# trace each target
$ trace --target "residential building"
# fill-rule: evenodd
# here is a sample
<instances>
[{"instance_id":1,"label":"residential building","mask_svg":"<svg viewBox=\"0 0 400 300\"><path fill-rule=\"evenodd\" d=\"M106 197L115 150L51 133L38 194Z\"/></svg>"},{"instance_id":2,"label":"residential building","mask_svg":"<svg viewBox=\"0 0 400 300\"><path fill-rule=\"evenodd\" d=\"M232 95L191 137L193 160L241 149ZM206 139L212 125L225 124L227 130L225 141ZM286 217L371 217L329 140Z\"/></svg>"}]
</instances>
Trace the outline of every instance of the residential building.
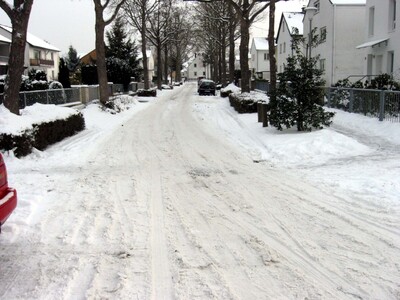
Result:
<instances>
[{"instance_id":1,"label":"residential building","mask_svg":"<svg viewBox=\"0 0 400 300\"><path fill-rule=\"evenodd\" d=\"M324 72L324 78L328 86L333 84L342 79L349 78L352 82L362 78L364 72L363 68L364 62L364 58L356 47L364 42L365 10L366 4L366 0L310 0L306 8L303 23L303 33L308 43L310 35L310 28L315 29L315 33L324 38L322 43L315 48L311 48L311 56L319 56L319 66ZM309 51L306 52L310 55Z\"/></svg>"},{"instance_id":2,"label":"residential building","mask_svg":"<svg viewBox=\"0 0 400 300\"><path fill-rule=\"evenodd\" d=\"M277 46L276 52L277 62L277 70L279 73L284 71L284 67L289 56L294 54L293 51L292 42L294 38L303 37L303 24L304 12L284 12L281 16L276 40Z\"/></svg>"},{"instance_id":3,"label":"residential building","mask_svg":"<svg viewBox=\"0 0 400 300\"><path fill-rule=\"evenodd\" d=\"M270 69L269 54L269 50L268 39L265 37L254 37L252 40L250 51L251 58L250 63L250 67L253 77L259 79L263 79L270 80Z\"/></svg>"},{"instance_id":4,"label":"residential building","mask_svg":"<svg viewBox=\"0 0 400 300\"><path fill-rule=\"evenodd\" d=\"M153 81L155 74L155 62L154 51L150 50L146 50L147 62L148 72L150 81ZM138 54L139 66L143 68L143 55L141 51L139 51Z\"/></svg>"},{"instance_id":5,"label":"residential building","mask_svg":"<svg viewBox=\"0 0 400 300\"><path fill-rule=\"evenodd\" d=\"M210 76L209 68L207 68L207 64L204 61L204 54L201 52L196 52L195 51L194 56L190 62L188 63L187 70L187 79L190 80L197 79L200 77L207 78L211 77Z\"/></svg>"},{"instance_id":6,"label":"residential building","mask_svg":"<svg viewBox=\"0 0 400 300\"><path fill-rule=\"evenodd\" d=\"M395 79L400 80L400 31L396 23L396 19L400 14L400 7L396 0L367 0L365 12L365 21L364 40L355 48L359 49L359 55L363 58L364 66L364 74L369 75L370 79L376 75L387 73L392 75Z\"/></svg>"},{"instance_id":7,"label":"residential building","mask_svg":"<svg viewBox=\"0 0 400 300\"><path fill-rule=\"evenodd\" d=\"M30 33L27 33L27 41L25 51L24 66L25 70L23 74L27 75L29 70L32 69L43 70L47 75L47 80L57 80L58 76L59 62L59 54L60 50L54 46ZM0 25L0 74L7 74L8 59L10 51L12 28L4 25Z\"/></svg>"}]
</instances>

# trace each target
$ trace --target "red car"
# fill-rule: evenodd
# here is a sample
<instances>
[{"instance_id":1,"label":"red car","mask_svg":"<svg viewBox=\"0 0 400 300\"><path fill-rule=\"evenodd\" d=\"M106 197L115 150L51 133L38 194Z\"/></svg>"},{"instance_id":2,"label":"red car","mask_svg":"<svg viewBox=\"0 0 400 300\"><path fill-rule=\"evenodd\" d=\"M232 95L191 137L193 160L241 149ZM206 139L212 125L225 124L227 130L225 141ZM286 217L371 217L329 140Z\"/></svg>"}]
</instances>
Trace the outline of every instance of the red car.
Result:
<instances>
[{"instance_id":1,"label":"red car","mask_svg":"<svg viewBox=\"0 0 400 300\"><path fill-rule=\"evenodd\" d=\"M15 189L8 187L7 174L6 168L1 152L0 154L0 234L1 232L1 227L16 207L17 203L17 193Z\"/></svg>"}]
</instances>

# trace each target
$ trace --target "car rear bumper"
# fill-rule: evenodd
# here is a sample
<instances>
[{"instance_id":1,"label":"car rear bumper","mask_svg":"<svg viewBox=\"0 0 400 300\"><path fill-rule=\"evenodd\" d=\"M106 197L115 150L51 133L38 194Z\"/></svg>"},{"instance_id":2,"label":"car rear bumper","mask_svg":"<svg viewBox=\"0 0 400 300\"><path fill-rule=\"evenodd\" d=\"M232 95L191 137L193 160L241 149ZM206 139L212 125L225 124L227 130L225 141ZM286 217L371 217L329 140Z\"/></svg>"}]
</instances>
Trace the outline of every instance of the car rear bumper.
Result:
<instances>
[{"instance_id":1,"label":"car rear bumper","mask_svg":"<svg viewBox=\"0 0 400 300\"><path fill-rule=\"evenodd\" d=\"M17 192L16 190L12 188L7 188L6 192L2 198L0 200L0 225L4 224L4 223L16 207L17 203Z\"/></svg>"}]
</instances>

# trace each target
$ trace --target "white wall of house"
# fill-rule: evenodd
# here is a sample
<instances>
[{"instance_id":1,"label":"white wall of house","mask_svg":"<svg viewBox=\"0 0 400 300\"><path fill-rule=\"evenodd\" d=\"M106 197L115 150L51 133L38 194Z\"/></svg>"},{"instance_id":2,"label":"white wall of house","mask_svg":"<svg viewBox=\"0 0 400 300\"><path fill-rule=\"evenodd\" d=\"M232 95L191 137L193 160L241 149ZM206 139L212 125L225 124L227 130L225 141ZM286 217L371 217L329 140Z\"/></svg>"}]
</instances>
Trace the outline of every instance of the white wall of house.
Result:
<instances>
[{"instance_id":1,"label":"white wall of house","mask_svg":"<svg viewBox=\"0 0 400 300\"><path fill-rule=\"evenodd\" d=\"M266 37L255 37L252 40L250 51L251 60L250 58L250 68L254 77L257 78L270 80L270 66L268 50L268 41Z\"/></svg>"},{"instance_id":2,"label":"white wall of house","mask_svg":"<svg viewBox=\"0 0 400 300\"><path fill-rule=\"evenodd\" d=\"M277 47L276 51L277 63L277 70L279 73L283 71L288 57L294 54L292 48L292 43L293 35L297 35L302 36L303 32L303 21L304 14L300 12L284 12L281 17L279 27L277 34ZM298 32L295 31L294 28L297 28Z\"/></svg>"},{"instance_id":3,"label":"white wall of house","mask_svg":"<svg viewBox=\"0 0 400 300\"><path fill-rule=\"evenodd\" d=\"M211 74L209 69L207 69L207 67L203 60L203 53L201 52L196 52L194 55L193 59L189 62L187 69L187 79L191 80L196 79L199 77L209 78Z\"/></svg>"},{"instance_id":4,"label":"white wall of house","mask_svg":"<svg viewBox=\"0 0 400 300\"><path fill-rule=\"evenodd\" d=\"M308 42L310 27L310 18L312 23L312 28L317 28L317 35L326 30L326 38L324 42L311 50L312 57L319 55L319 62L320 68L325 70L324 77L327 85L331 85L342 79L352 76L362 76L364 73L363 67L364 59L356 48L357 45L361 44L364 40L363 36L365 23L365 0L310 0L307 7L319 7L318 12L306 11L303 22L303 30L304 36ZM353 82L362 77L352 77Z\"/></svg>"},{"instance_id":5,"label":"white wall of house","mask_svg":"<svg viewBox=\"0 0 400 300\"><path fill-rule=\"evenodd\" d=\"M27 35L27 41L24 54L24 65L25 69L24 74L27 75L29 70L33 68L38 70L42 70L46 72L48 80L58 80L59 60L59 54L60 50L52 45L41 39L29 33ZM0 26L0 34L6 37L11 40L11 28L7 26ZM36 64L33 60L37 59ZM8 52L7 56L10 54Z\"/></svg>"},{"instance_id":6,"label":"white wall of house","mask_svg":"<svg viewBox=\"0 0 400 300\"><path fill-rule=\"evenodd\" d=\"M395 24L400 15L400 4L398 0L367 0L365 12L365 20L364 39L362 44L358 46L359 50L359 55L363 57L364 61L363 67L364 73L370 75L378 75L384 73L391 74L396 80L400 80L400 33L399 24Z\"/></svg>"}]
</instances>

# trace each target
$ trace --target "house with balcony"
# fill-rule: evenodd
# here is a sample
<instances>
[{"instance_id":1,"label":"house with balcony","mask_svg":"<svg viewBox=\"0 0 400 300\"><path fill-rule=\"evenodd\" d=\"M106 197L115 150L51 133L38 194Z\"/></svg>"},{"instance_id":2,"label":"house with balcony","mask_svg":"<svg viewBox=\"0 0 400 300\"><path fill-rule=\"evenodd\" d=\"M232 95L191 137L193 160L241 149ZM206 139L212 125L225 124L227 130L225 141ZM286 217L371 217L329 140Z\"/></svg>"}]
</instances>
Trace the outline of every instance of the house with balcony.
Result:
<instances>
[{"instance_id":1,"label":"house with balcony","mask_svg":"<svg viewBox=\"0 0 400 300\"><path fill-rule=\"evenodd\" d=\"M400 14L400 7L396 0L366 0L364 35L363 42L356 46L363 61L364 74L368 75L368 81L377 75L385 73L392 75L396 80L400 80L400 31L396 23L396 19Z\"/></svg>"},{"instance_id":2,"label":"house with balcony","mask_svg":"<svg viewBox=\"0 0 400 300\"><path fill-rule=\"evenodd\" d=\"M250 67L252 74L253 78L269 80L270 78L270 71L269 52L269 48L268 41L267 37L254 37L251 44L250 53L251 58L250 61Z\"/></svg>"},{"instance_id":3,"label":"house with balcony","mask_svg":"<svg viewBox=\"0 0 400 300\"><path fill-rule=\"evenodd\" d=\"M299 38L303 36L303 24L304 12L283 12L281 17L277 34L276 42L277 46L276 52L277 62L277 70L279 73L283 72L288 57L294 54L292 43L293 39Z\"/></svg>"},{"instance_id":4,"label":"house with balcony","mask_svg":"<svg viewBox=\"0 0 400 300\"><path fill-rule=\"evenodd\" d=\"M24 74L28 75L28 70L32 69L43 70L47 75L47 80L57 80L58 76L59 56L60 50L54 46L30 33L27 33L27 41L25 51L24 67L25 69ZM4 25L0 25L0 75L7 73L8 65L8 59L10 51L12 28Z\"/></svg>"},{"instance_id":5,"label":"house with balcony","mask_svg":"<svg viewBox=\"0 0 400 300\"><path fill-rule=\"evenodd\" d=\"M333 84L342 79L348 78L353 82L362 78L365 73L363 68L364 62L364 58L356 47L365 42L364 32L366 0L310 0L304 10L305 12L303 22L303 34L307 41L309 41L310 29L315 30L315 33L323 37L322 43L315 48L311 48L311 56L319 56L319 66L324 72L323 78L325 79L328 86ZM378 0L375 2L382 2Z\"/></svg>"},{"instance_id":6,"label":"house with balcony","mask_svg":"<svg viewBox=\"0 0 400 300\"><path fill-rule=\"evenodd\" d=\"M146 50L147 63L148 75L151 83L156 75L155 72L155 62L154 51L149 49L150 50ZM139 65L142 69L143 67L143 55L141 51L139 51L138 54Z\"/></svg>"}]
</instances>

